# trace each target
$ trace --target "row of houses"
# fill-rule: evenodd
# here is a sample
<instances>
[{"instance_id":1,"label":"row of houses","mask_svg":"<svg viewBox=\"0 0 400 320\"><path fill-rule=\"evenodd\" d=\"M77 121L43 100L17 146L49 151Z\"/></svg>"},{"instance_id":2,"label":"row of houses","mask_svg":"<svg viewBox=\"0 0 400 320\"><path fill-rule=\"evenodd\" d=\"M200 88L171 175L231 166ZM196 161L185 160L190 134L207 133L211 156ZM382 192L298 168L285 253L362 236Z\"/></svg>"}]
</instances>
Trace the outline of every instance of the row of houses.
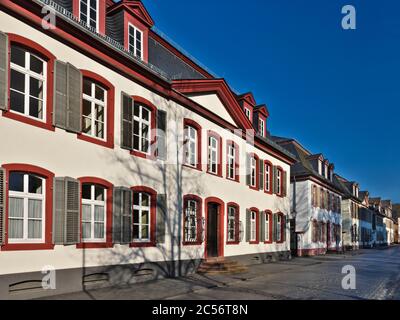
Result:
<instances>
[{"instance_id":1,"label":"row of houses","mask_svg":"<svg viewBox=\"0 0 400 320\"><path fill-rule=\"evenodd\" d=\"M93 286L131 283L168 276L177 276L193 272L206 260L234 259L249 263L288 259L293 255L311 255L394 243L399 238L392 202L370 197L368 192L361 192L357 183L348 181L334 172L334 166L321 154L312 154L296 140L274 136L268 131L269 111L265 104L257 102L252 93L239 94L233 91L225 80L216 77L156 30L151 16L140 1L82 0L5 0L0 3L0 130L1 141L0 164L0 298L15 298L50 295L80 290ZM56 284L51 291L42 289L42 280L49 270L54 270Z\"/></svg>"}]
</instances>

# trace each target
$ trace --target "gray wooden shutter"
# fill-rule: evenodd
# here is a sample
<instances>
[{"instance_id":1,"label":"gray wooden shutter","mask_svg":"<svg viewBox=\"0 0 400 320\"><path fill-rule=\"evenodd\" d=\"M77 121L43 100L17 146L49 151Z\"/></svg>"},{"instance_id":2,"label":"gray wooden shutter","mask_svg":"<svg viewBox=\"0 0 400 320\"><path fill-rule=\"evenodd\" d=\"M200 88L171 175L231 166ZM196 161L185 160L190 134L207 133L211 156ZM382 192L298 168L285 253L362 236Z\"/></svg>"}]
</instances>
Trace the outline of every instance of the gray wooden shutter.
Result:
<instances>
[{"instance_id":1,"label":"gray wooden shutter","mask_svg":"<svg viewBox=\"0 0 400 320\"><path fill-rule=\"evenodd\" d=\"M259 235L260 242L265 242L265 222L266 218L265 217L266 213L263 211L261 211L260 213L260 217L259 221L260 225L259 231L260 229L260 237Z\"/></svg>"},{"instance_id":2,"label":"gray wooden shutter","mask_svg":"<svg viewBox=\"0 0 400 320\"><path fill-rule=\"evenodd\" d=\"M157 206L156 227L156 239L157 243L165 243L166 226L167 220L167 199L165 194L158 194L157 197Z\"/></svg>"},{"instance_id":3,"label":"gray wooden shutter","mask_svg":"<svg viewBox=\"0 0 400 320\"><path fill-rule=\"evenodd\" d=\"M273 194L276 194L278 189L278 181L277 176L278 168L275 166L273 166L273 173L272 171L273 177L272 184L273 190Z\"/></svg>"},{"instance_id":4,"label":"gray wooden shutter","mask_svg":"<svg viewBox=\"0 0 400 320\"><path fill-rule=\"evenodd\" d=\"M53 192L54 196L53 205L53 243L57 245L63 245L64 243L65 209L65 178L54 178L54 188Z\"/></svg>"},{"instance_id":5,"label":"gray wooden shutter","mask_svg":"<svg viewBox=\"0 0 400 320\"><path fill-rule=\"evenodd\" d=\"M68 98L67 121L67 130L71 132L79 133L83 130L81 129L82 125L82 75L79 69L68 63L67 64L67 70L68 78L67 76L68 86Z\"/></svg>"},{"instance_id":6,"label":"gray wooden shutter","mask_svg":"<svg viewBox=\"0 0 400 320\"><path fill-rule=\"evenodd\" d=\"M67 80L67 64L56 59L54 67L54 86L53 117L53 125L62 129L66 129L67 100L68 89L67 86L68 81Z\"/></svg>"},{"instance_id":7,"label":"gray wooden shutter","mask_svg":"<svg viewBox=\"0 0 400 320\"><path fill-rule=\"evenodd\" d=\"M7 110L8 102L8 71L9 61L8 46L9 48L8 42L8 38L7 34L0 32L0 110Z\"/></svg>"},{"instance_id":8,"label":"gray wooden shutter","mask_svg":"<svg viewBox=\"0 0 400 320\"><path fill-rule=\"evenodd\" d=\"M321 204L320 193L320 189L317 185L316 187L316 203L317 207L321 208Z\"/></svg>"},{"instance_id":9,"label":"gray wooden shutter","mask_svg":"<svg viewBox=\"0 0 400 320\"><path fill-rule=\"evenodd\" d=\"M248 208L246 211L246 242L250 242L251 236L251 212Z\"/></svg>"},{"instance_id":10,"label":"gray wooden shutter","mask_svg":"<svg viewBox=\"0 0 400 320\"><path fill-rule=\"evenodd\" d=\"M287 226L286 225L287 221L286 216L282 215L282 242L285 242L286 240L286 233L287 229L286 231Z\"/></svg>"},{"instance_id":11,"label":"gray wooden shutter","mask_svg":"<svg viewBox=\"0 0 400 320\"><path fill-rule=\"evenodd\" d=\"M162 160L166 160L167 154L166 136L167 128L167 114L165 111L159 110L157 112L157 149L156 154L157 158Z\"/></svg>"},{"instance_id":12,"label":"gray wooden shutter","mask_svg":"<svg viewBox=\"0 0 400 320\"><path fill-rule=\"evenodd\" d=\"M264 190L264 160L261 160L260 158L259 163L259 188L260 190Z\"/></svg>"},{"instance_id":13,"label":"gray wooden shutter","mask_svg":"<svg viewBox=\"0 0 400 320\"><path fill-rule=\"evenodd\" d=\"M113 194L113 243L120 244L128 244L132 242L132 192L130 189L122 187L115 187Z\"/></svg>"},{"instance_id":14,"label":"gray wooden shutter","mask_svg":"<svg viewBox=\"0 0 400 320\"><path fill-rule=\"evenodd\" d=\"M250 154L247 153L246 156L246 185L250 186L251 184L251 177L250 160Z\"/></svg>"},{"instance_id":15,"label":"gray wooden shutter","mask_svg":"<svg viewBox=\"0 0 400 320\"><path fill-rule=\"evenodd\" d=\"M121 148L129 150L132 150L133 146L133 120L134 102L132 98L126 93L122 92L121 101L122 101L121 110Z\"/></svg>"},{"instance_id":16,"label":"gray wooden shutter","mask_svg":"<svg viewBox=\"0 0 400 320\"><path fill-rule=\"evenodd\" d=\"M65 244L69 245L72 244L76 244L80 242L80 206L80 181L70 178L66 178L66 202L65 237Z\"/></svg>"},{"instance_id":17,"label":"gray wooden shutter","mask_svg":"<svg viewBox=\"0 0 400 320\"><path fill-rule=\"evenodd\" d=\"M273 239L272 237L274 243L275 242L277 241L277 214L273 214Z\"/></svg>"},{"instance_id":18,"label":"gray wooden shutter","mask_svg":"<svg viewBox=\"0 0 400 320\"><path fill-rule=\"evenodd\" d=\"M3 245L5 242L5 213L6 193L6 173L5 169L1 168L0 169L0 245Z\"/></svg>"},{"instance_id":19,"label":"gray wooden shutter","mask_svg":"<svg viewBox=\"0 0 400 320\"><path fill-rule=\"evenodd\" d=\"M282 178L283 179L282 182L282 196L285 197L287 196L287 172L285 171L283 171Z\"/></svg>"}]
</instances>

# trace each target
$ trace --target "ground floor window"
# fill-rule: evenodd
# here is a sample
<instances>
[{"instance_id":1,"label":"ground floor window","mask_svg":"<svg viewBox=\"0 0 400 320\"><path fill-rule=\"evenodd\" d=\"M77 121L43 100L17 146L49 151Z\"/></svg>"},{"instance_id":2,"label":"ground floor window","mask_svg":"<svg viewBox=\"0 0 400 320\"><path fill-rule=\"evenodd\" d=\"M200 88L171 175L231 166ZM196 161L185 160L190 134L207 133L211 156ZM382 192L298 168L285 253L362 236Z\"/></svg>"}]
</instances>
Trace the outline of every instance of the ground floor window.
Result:
<instances>
[{"instance_id":1,"label":"ground floor window","mask_svg":"<svg viewBox=\"0 0 400 320\"><path fill-rule=\"evenodd\" d=\"M106 189L98 185L92 184L82 184L82 240L85 242L97 242L106 240Z\"/></svg>"},{"instance_id":2,"label":"ground floor window","mask_svg":"<svg viewBox=\"0 0 400 320\"><path fill-rule=\"evenodd\" d=\"M151 238L150 218L151 212L151 195L143 192L134 192L133 199L133 240L136 242L150 242Z\"/></svg>"}]
</instances>

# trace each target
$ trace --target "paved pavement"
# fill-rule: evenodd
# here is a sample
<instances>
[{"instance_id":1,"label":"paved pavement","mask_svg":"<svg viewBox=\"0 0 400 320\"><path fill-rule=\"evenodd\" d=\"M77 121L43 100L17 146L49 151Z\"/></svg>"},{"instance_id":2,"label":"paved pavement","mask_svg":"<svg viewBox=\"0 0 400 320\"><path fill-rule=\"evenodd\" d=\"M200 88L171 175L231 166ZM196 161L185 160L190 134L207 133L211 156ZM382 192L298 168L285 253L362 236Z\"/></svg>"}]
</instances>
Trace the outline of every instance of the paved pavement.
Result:
<instances>
[{"instance_id":1,"label":"paved pavement","mask_svg":"<svg viewBox=\"0 0 400 320\"><path fill-rule=\"evenodd\" d=\"M124 288L110 288L57 296L50 299L91 299L100 300L104 299L127 300L221 300L277 300L283 300L297 299L314 300L318 299L327 300L336 300L391 299L400 300L400 245L386 249L362 250L356 253L348 253L344 255L331 255L309 258L295 258L291 261L257 265L251 266L247 272L234 275L203 276L195 275L178 279L168 279L134 285ZM347 265L355 266L356 274L356 290L344 290L341 285L343 277L342 268Z\"/></svg>"}]
</instances>

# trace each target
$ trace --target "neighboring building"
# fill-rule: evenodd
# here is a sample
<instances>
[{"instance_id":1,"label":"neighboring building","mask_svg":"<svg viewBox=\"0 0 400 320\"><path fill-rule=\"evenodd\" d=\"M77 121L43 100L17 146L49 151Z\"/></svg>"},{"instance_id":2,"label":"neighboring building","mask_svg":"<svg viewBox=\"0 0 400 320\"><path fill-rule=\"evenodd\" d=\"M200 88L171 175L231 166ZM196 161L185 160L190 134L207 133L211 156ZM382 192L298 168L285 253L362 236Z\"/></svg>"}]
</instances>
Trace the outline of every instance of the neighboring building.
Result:
<instances>
[{"instance_id":1,"label":"neighboring building","mask_svg":"<svg viewBox=\"0 0 400 320\"><path fill-rule=\"evenodd\" d=\"M381 198L369 198L370 209L374 211L375 212L376 220L376 245L381 246L387 245L388 244L387 235L386 225L384 222L385 216L383 212Z\"/></svg>"},{"instance_id":2,"label":"neighboring building","mask_svg":"<svg viewBox=\"0 0 400 320\"><path fill-rule=\"evenodd\" d=\"M369 209L369 191L359 191L359 198L361 202L360 211L360 246L364 248L372 248L376 240L376 216L373 210Z\"/></svg>"},{"instance_id":3,"label":"neighboring building","mask_svg":"<svg viewBox=\"0 0 400 320\"><path fill-rule=\"evenodd\" d=\"M291 245L292 253L302 256L324 254L330 251L337 251L341 250L341 226L342 222L341 211L341 200L342 194L339 188L333 183L334 169L334 165L324 158L323 154L313 154L303 147L300 143L293 139L274 137L272 139L295 156L297 161L291 168L291 186L290 190L291 204Z\"/></svg>"},{"instance_id":4,"label":"neighboring building","mask_svg":"<svg viewBox=\"0 0 400 320\"><path fill-rule=\"evenodd\" d=\"M0 299L66 293L99 284L129 283L165 276L174 276L191 272L206 258L240 258L249 261L288 258L290 254L288 217L290 213L288 190L290 166L297 160L289 152L268 138L267 122L269 114L265 106L257 104L251 93L237 96L223 79L218 79L152 29L154 22L140 1L123 1L116 4L108 0L57 0L0 1L0 134L2 138L0 159ZM325 173L314 174L306 181L309 203L312 185L323 189L323 210L309 209L317 223L325 223L321 233L328 231L329 247L336 248L341 242L334 237L340 233L339 194ZM42 271L47 265L56 270L57 290L41 290ZM56 28L42 28L42 7L51 5L56 11ZM310 248L326 250L325 238L318 236L321 242ZM309 162L318 165L317 157Z\"/></svg>"},{"instance_id":5,"label":"neighboring building","mask_svg":"<svg viewBox=\"0 0 400 320\"><path fill-rule=\"evenodd\" d=\"M394 242L394 220L392 216L392 204L391 200L382 200L381 203L381 209L384 216L383 220L384 224L386 227L387 241L387 245L392 245Z\"/></svg>"},{"instance_id":6,"label":"neighboring building","mask_svg":"<svg viewBox=\"0 0 400 320\"><path fill-rule=\"evenodd\" d=\"M395 222L395 243L400 243L400 232L399 228L400 222L400 204L393 204L393 218ZM397 229L397 233L396 231Z\"/></svg>"},{"instance_id":7,"label":"neighboring building","mask_svg":"<svg viewBox=\"0 0 400 320\"><path fill-rule=\"evenodd\" d=\"M340 176L334 173L333 180L338 189L342 191L343 195L341 204L342 218L342 236L343 244L346 249L356 250L359 249L361 240L360 237L361 228L360 219L360 209L362 202L359 197L359 184L356 182L351 182Z\"/></svg>"}]
</instances>

